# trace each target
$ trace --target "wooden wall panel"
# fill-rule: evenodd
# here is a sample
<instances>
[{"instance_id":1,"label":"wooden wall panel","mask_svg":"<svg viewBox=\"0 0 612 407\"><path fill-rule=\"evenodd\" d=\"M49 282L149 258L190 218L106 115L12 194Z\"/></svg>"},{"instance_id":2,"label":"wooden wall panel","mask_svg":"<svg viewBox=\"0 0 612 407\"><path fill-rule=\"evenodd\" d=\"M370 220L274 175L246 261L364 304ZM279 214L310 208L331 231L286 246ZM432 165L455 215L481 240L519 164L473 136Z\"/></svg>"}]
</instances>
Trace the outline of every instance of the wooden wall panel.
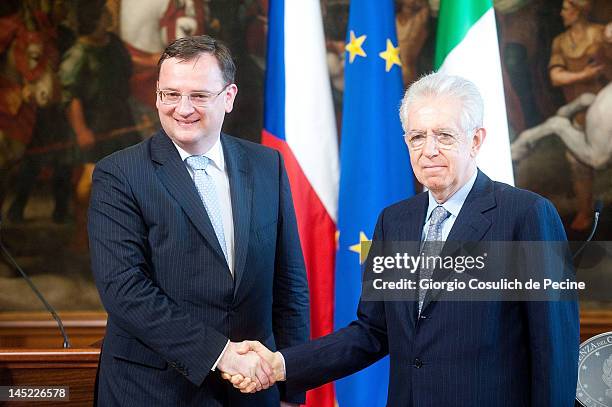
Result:
<instances>
[{"instance_id":1,"label":"wooden wall panel","mask_svg":"<svg viewBox=\"0 0 612 407\"><path fill-rule=\"evenodd\" d=\"M55 322L48 314L40 312L23 312L21 313L0 313L0 348L62 348L62 339ZM71 340L73 347L86 347L97 344L103 338L106 324L106 313L74 313L68 312L60 314L64 322L65 328ZM581 315L581 342L600 333L612 331L612 311L602 310L582 310Z\"/></svg>"},{"instance_id":2,"label":"wooden wall panel","mask_svg":"<svg viewBox=\"0 0 612 407\"><path fill-rule=\"evenodd\" d=\"M49 314L41 312L18 312L13 313L0 313L0 348L61 348L63 340L56 323ZM62 319L64 326L73 347L88 347L100 341L104 335L106 324L106 314L99 312L68 312L59 314Z\"/></svg>"}]
</instances>

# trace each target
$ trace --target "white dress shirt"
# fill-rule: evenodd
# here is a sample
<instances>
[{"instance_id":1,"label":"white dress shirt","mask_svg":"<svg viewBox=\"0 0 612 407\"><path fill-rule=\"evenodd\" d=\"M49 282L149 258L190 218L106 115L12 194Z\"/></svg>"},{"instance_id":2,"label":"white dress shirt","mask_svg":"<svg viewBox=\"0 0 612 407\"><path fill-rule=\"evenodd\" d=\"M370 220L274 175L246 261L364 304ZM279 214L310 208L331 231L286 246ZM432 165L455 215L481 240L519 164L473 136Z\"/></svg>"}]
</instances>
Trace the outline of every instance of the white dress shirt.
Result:
<instances>
[{"instance_id":1,"label":"white dress shirt","mask_svg":"<svg viewBox=\"0 0 612 407\"><path fill-rule=\"evenodd\" d=\"M228 266L233 277L235 248L234 241L234 230L229 179L225 163L223 150L219 137L214 145L206 152L203 155L207 157L210 161L206 171L211 177L215 185L222 220L223 228L226 244ZM184 161L193 154L190 154L174 143L190 175L193 180L195 174L192 168Z\"/></svg>"},{"instance_id":2,"label":"white dress shirt","mask_svg":"<svg viewBox=\"0 0 612 407\"><path fill-rule=\"evenodd\" d=\"M234 238L233 215L231 203L231 196L229 182L229 178L225 163L223 150L220 141L219 137L214 145L204 154L210 161L206 171L212 177L217 194L222 220L224 234L226 242L227 260L230 271L233 277L234 263ZM184 150L173 142L179 153L181 158L187 169L192 179L194 179L194 170L187 164L185 160L192 155ZM228 340L224 348L211 369L211 372L215 370L217 365L230 344L230 340Z\"/></svg>"},{"instance_id":3,"label":"white dress shirt","mask_svg":"<svg viewBox=\"0 0 612 407\"><path fill-rule=\"evenodd\" d=\"M438 206L443 206L451 214L442 224L442 240L446 241L461 209L465 201L475 182L478 172L476 169L471 178L445 202L440 204L435 199L430 191L428 191L429 199L429 204L422 232L422 241L425 241L426 236L429 225L429 220L434 209Z\"/></svg>"}]
</instances>

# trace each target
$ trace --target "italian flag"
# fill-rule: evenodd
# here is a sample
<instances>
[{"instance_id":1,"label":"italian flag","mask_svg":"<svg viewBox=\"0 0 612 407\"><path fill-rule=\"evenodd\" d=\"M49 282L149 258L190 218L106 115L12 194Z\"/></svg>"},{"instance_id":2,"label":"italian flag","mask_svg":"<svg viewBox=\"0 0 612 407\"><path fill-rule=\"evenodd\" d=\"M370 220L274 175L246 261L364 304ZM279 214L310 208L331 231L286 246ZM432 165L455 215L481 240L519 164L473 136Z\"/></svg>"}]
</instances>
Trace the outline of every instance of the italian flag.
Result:
<instances>
[{"instance_id":1,"label":"italian flag","mask_svg":"<svg viewBox=\"0 0 612 407\"><path fill-rule=\"evenodd\" d=\"M510 184L514 183L512 168L501 67L494 11L491 0L441 0L440 5L435 58L435 67L437 71L464 77L476 84L484 99L484 126L487 132L487 137L478 157L478 166L492 179Z\"/></svg>"}]
</instances>

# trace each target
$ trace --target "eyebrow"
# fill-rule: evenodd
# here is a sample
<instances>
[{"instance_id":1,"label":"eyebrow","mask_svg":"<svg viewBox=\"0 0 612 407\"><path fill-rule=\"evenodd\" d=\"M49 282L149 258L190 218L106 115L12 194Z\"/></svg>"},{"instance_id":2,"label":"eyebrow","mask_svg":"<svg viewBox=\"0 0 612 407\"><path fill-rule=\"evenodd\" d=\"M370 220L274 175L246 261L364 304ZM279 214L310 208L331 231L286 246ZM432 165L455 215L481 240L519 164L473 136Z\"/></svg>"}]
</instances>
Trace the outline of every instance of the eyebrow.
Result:
<instances>
[{"instance_id":1,"label":"eyebrow","mask_svg":"<svg viewBox=\"0 0 612 407\"><path fill-rule=\"evenodd\" d=\"M207 90L194 90L194 91L187 92L191 94L196 93L203 93L210 94L214 93L214 92ZM179 93L181 92L177 89L173 88L161 88L158 90L163 91L171 91Z\"/></svg>"},{"instance_id":2,"label":"eyebrow","mask_svg":"<svg viewBox=\"0 0 612 407\"><path fill-rule=\"evenodd\" d=\"M437 133L441 133L445 132L453 134L458 134L459 132L454 129L450 128L435 128L437 129L432 129L432 132ZM410 130L409 129L408 134L425 134L427 130Z\"/></svg>"}]
</instances>

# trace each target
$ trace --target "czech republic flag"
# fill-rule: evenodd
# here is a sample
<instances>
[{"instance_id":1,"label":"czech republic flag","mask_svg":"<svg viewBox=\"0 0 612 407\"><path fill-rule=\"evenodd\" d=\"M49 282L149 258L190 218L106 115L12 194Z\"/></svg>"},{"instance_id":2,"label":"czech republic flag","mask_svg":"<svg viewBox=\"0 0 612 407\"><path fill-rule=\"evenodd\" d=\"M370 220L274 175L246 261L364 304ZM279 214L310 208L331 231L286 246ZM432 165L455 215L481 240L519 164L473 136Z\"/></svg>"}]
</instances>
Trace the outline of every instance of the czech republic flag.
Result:
<instances>
[{"instance_id":1,"label":"czech republic flag","mask_svg":"<svg viewBox=\"0 0 612 407\"><path fill-rule=\"evenodd\" d=\"M261 142L280 151L283 157L290 182L310 289L311 332L312 339L333 332L335 240L339 175L337 134L328 69L326 65L325 41L319 0L270 0L264 107L264 127ZM333 385L329 384L307 393L307 405L314 407L334 407Z\"/></svg>"}]
</instances>

